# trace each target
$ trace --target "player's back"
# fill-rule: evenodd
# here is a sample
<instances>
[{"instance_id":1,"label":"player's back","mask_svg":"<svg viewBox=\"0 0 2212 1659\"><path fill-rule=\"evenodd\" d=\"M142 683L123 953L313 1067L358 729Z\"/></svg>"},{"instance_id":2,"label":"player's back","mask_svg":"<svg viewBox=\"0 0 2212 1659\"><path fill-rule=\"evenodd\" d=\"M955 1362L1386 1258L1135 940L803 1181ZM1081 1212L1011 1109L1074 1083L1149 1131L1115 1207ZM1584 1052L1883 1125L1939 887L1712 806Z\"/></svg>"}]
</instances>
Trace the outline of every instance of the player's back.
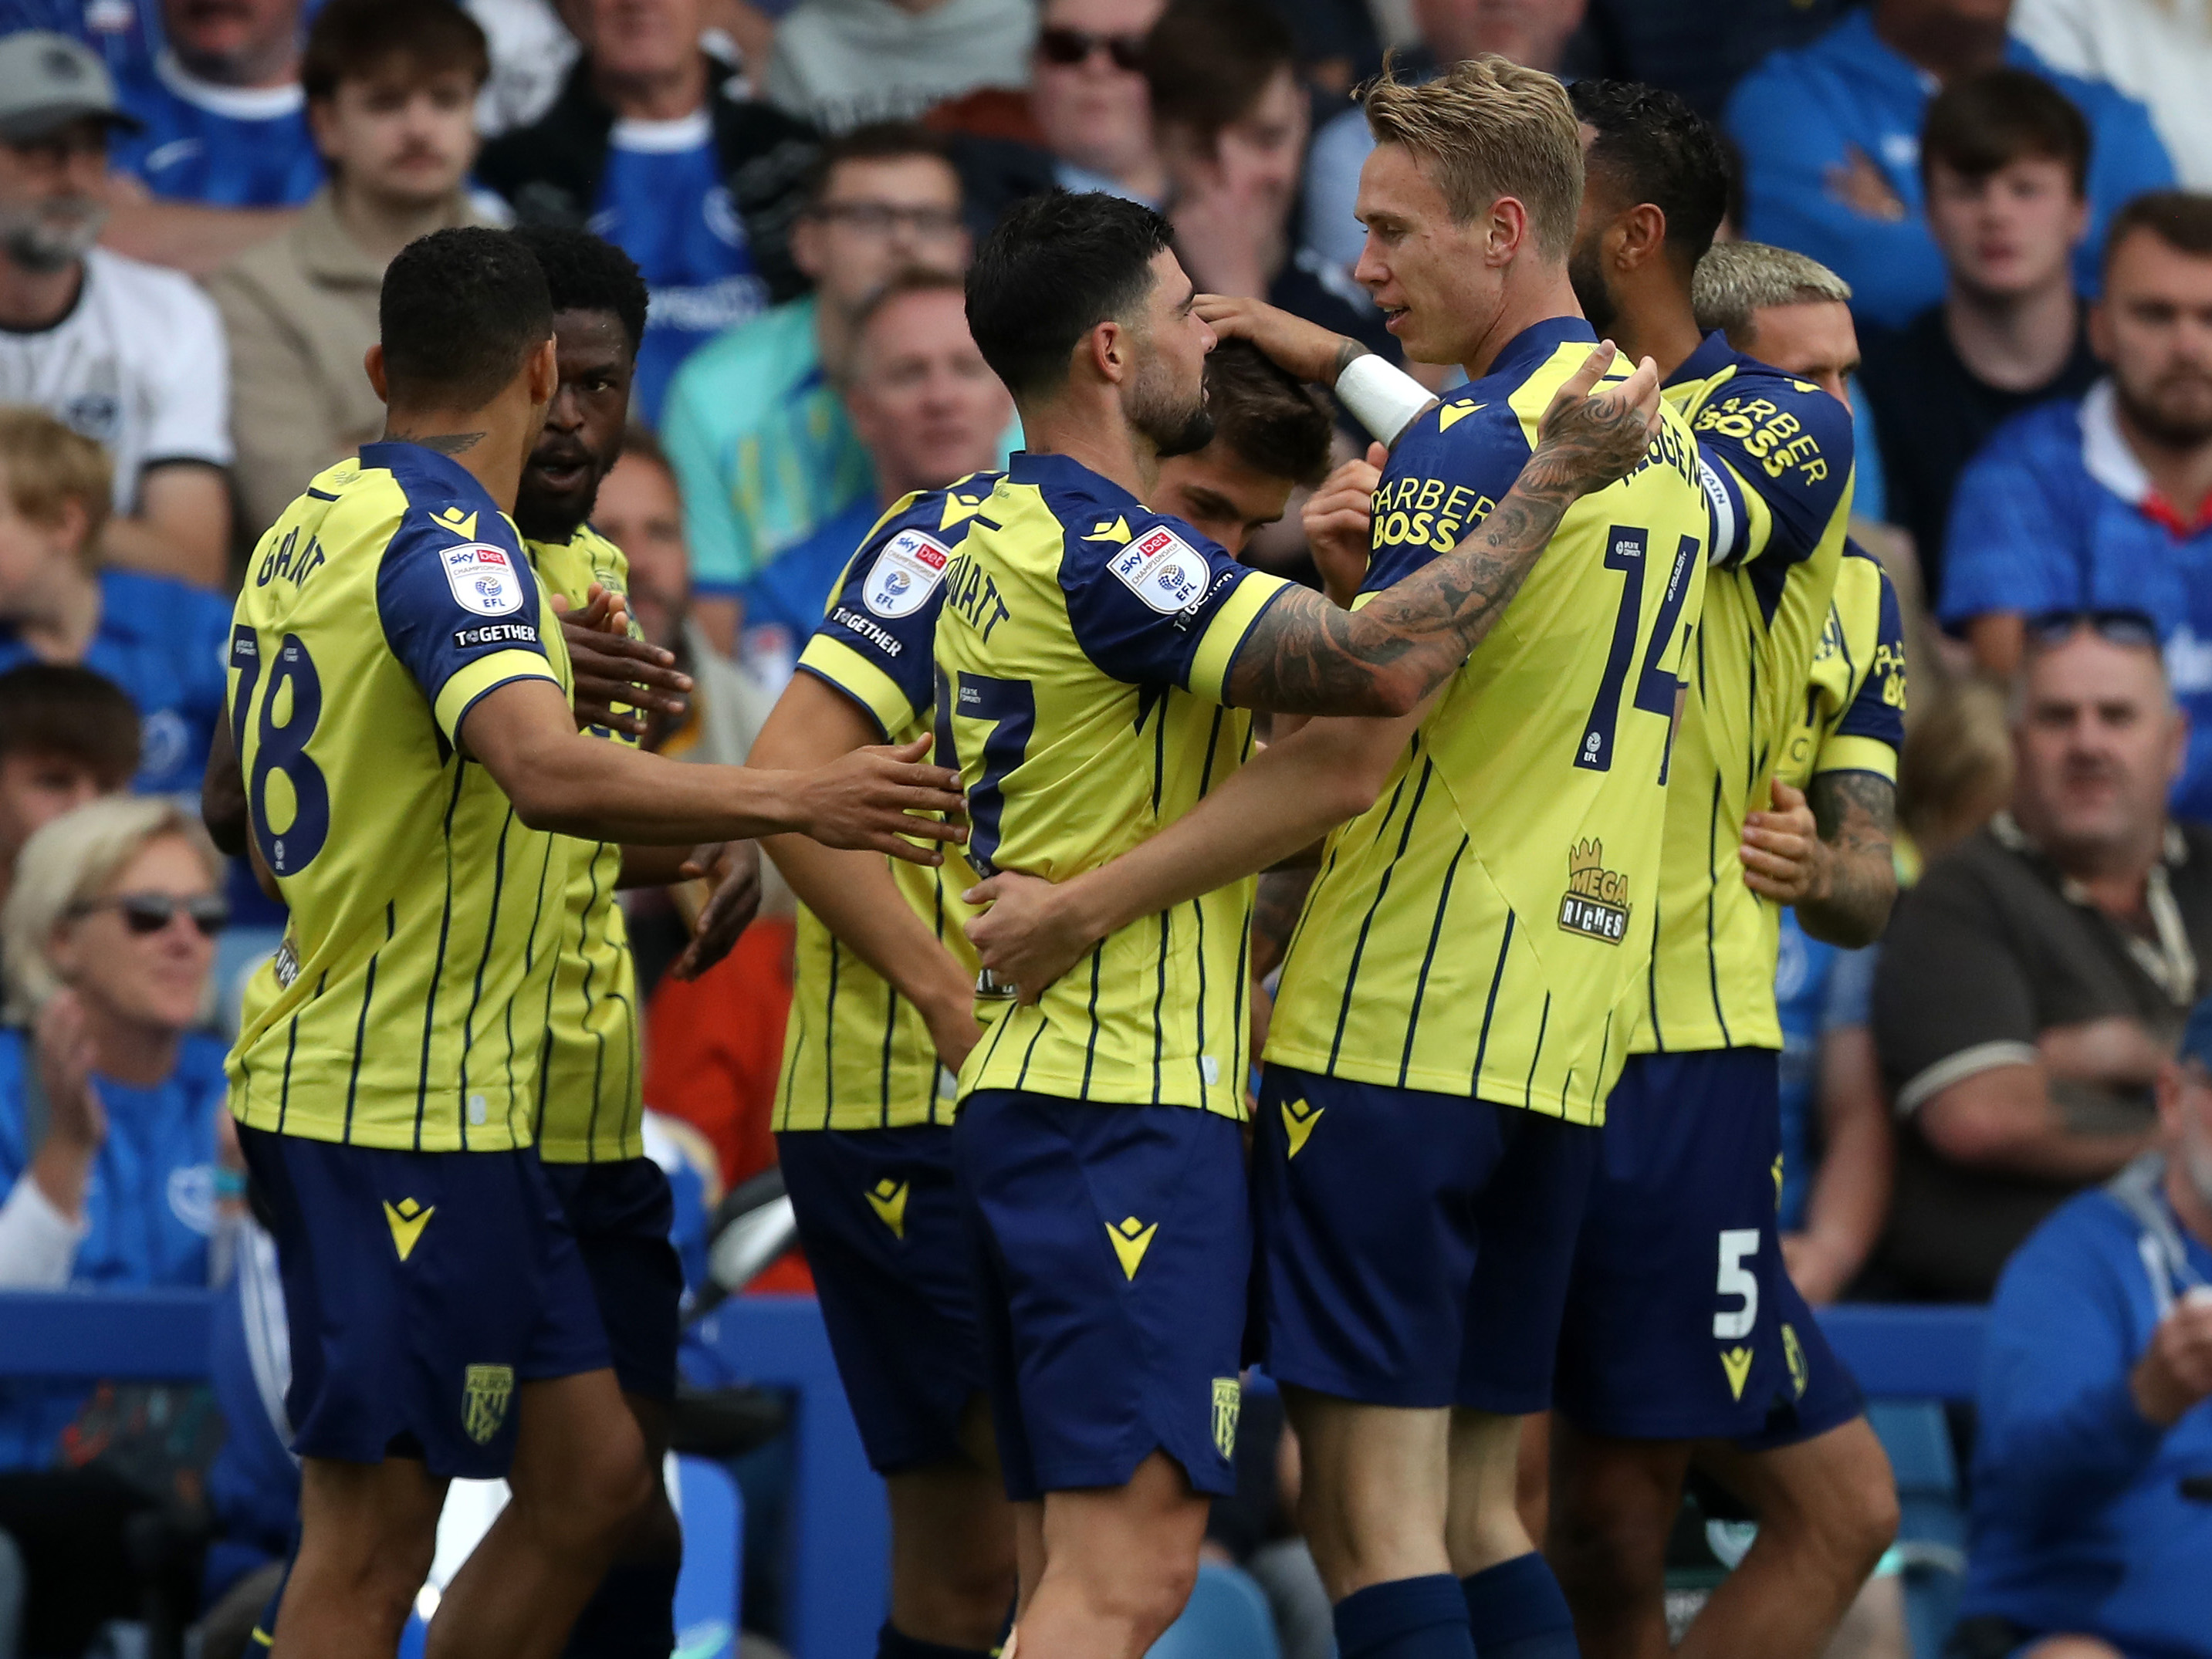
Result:
<instances>
[{"instance_id":1,"label":"player's back","mask_svg":"<svg viewBox=\"0 0 2212 1659\"><path fill-rule=\"evenodd\" d=\"M550 1162L592 1164L644 1157L635 975L623 907L616 896L623 853L619 843L572 840L553 972L543 1014L544 1044L532 1113L532 1134L542 1158ZM525 547L544 592L564 597L572 610L584 609L592 584L617 592L627 591L628 562L619 549L586 523L563 542L531 541ZM608 727L594 726L593 737L635 748L636 738Z\"/></svg>"},{"instance_id":2,"label":"player's back","mask_svg":"<svg viewBox=\"0 0 2212 1659\"><path fill-rule=\"evenodd\" d=\"M1851 495L1852 443L1849 410L1819 387L1741 356L1715 333L1670 378L1664 392L1696 433L1727 556L1709 576L1682 723L1672 762L1655 951L1636 1048L1669 1051L1781 1046L1772 990L1779 910L1746 884L1739 852L1747 812L1765 809L1787 736L1802 716L1808 675L1826 620L1844 549Z\"/></svg>"},{"instance_id":3,"label":"player's back","mask_svg":"<svg viewBox=\"0 0 2212 1659\"><path fill-rule=\"evenodd\" d=\"M935 640L939 763L959 765L968 795L971 859L979 870L1012 869L1059 881L1108 862L1182 815L1250 755L1250 716L1224 705L1226 678L1238 645L1284 582L1244 567L1182 522L1151 513L1127 490L1063 456L1020 454L978 511L948 572ZM1239 1119L1244 1115L1250 881L1247 879L1111 933L1033 1006L1009 1009L963 1069L961 1091L1004 1088L1101 1102L1194 1106Z\"/></svg>"},{"instance_id":4,"label":"player's back","mask_svg":"<svg viewBox=\"0 0 2212 1659\"><path fill-rule=\"evenodd\" d=\"M1704 586L1709 519L1686 424L1664 409L1649 459L1626 479L1577 500L1502 617L1433 703L1372 809L1334 832L1290 950L1267 1050L1270 1061L1357 1081L1463 1096L1595 1122L1625 1051L1632 995L1649 953L1668 744L1684 653ZM1538 421L1562 382L1585 361L1595 337L1581 319L1551 319L1510 342L1487 374L1423 416L1401 441L1375 495L1367 592L1380 592L1451 548L1503 498L1533 449Z\"/></svg>"},{"instance_id":5,"label":"player's back","mask_svg":"<svg viewBox=\"0 0 2212 1659\"><path fill-rule=\"evenodd\" d=\"M801 651L797 671L815 676L863 708L884 743L902 744L932 733L935 679L933 644L947 571L1000 475L981 472L945 489L916 492L891 505L862 542L826 603L823 620ZM939 1086L941 1066L927 1025L918 1011L803 904L799 908L794 988L774 1124L776 1130L856 1130L951 1123L953 1101ZM958 848L945 847L943 864L933 866L886 860L900 895L971 975L980 965L964 927L973 912L962 896L977 878Z\"/></svg>"},{"instance_id":6,"label":"player's back","mask_svg":"<svg viewBox=\"0 0 2212 1659\"><path fill-rule=\"evenodd\" d=\"M526 1145L570 843L522 824L489 772L457 752L455 734L471 706L499 684L534 677L568 690L568 659L514 528L474 478L452 459L410 443L377 443L319 475L258 544L235 610L230 653L231 704L253 836L291 913L284 945L258 975L229 1065L234 1113L249 1126L318 1139L430 1152Z\"/></svg>"}]
</instances>

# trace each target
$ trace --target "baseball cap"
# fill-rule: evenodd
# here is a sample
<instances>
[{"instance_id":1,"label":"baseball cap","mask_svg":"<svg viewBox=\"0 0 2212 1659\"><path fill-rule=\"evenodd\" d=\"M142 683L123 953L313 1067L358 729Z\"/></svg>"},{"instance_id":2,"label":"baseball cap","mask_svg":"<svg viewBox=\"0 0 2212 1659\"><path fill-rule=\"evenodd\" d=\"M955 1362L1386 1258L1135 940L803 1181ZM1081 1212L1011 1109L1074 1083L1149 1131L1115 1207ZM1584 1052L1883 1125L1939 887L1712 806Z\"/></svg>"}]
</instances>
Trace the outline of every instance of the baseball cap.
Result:
<instances>
[{"instance_id":1,"label":"baseball cap","mask_svg":"<svg viewBox=\"0 0 2212 1659\"><path fill-rule=\"evenodd\" d=\"M2191 1012L2180 1041L2178 1057L2185 1061L2193 1061L2212 1073L2212 996L2208 996L2197 1003Z\"/></svg>"},{"instance_id":2,"label":"baseball cap","mask_svg":"<svg viewBox=\"0 0 2212 1659\"><path fill-rule=\"evenodd\" d=\"M83 45L59 33L44 30L21 30L0 38L0 141L18 142L42 137L72 121L93 116L134 131L143 125L120 110L113 82L102 61Z\"/></svg>"}]
</instances>

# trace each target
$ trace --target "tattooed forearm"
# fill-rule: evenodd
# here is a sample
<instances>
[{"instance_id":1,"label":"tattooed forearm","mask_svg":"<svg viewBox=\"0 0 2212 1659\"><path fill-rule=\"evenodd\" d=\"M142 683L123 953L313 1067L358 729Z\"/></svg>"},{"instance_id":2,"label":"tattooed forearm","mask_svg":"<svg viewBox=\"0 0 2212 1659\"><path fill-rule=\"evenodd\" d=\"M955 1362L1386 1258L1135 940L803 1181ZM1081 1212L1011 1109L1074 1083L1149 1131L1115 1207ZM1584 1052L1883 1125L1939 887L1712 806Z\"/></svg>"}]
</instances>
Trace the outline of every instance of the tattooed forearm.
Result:
<instances>
[{"instance_id":1,"label":"tattooed forearm","mask_svg":"<svg viewBox=\"0 0 2212 1659\"><path fill-rule=\"evenodd\" d=\"M1312 868L1272 871L1261 875L1254 917L1250 973L1255 979L1265 979L1281 962L1316 873Z\"/></svg>"},{"instance_id":2,"label":"tattooed forearm","mask_svg":"<svg viewBox=\"0 0 2212 1659\"><path fill-rule=\"evenodd\" d=\"M1814 938L1847 949L1872 943L1882 932L1896 895L1893 848L1895 786L1873 773L1839 770L1815 775L1807 793L1826 854L1819 887L1796 905L1801 925Z\"/></svg>"},{"instance_id":3,"label":"tattooed forearm","mask_svg":"<svg viewBox=\"0 0 2212 1659\"><path fill-rule=\"evenodd\" d=\"M1305 714L1395 717L1412 711L1456 671L1495 623L1545 550L1567 509L1582 495L1627 475L1650 448L1652 427L1645 410L1617 393L1555 405L1547 416L1541 441L1504 497L1455 547L1349 613L1302 591L1286 592L1262 615L1239 651L1229 683L1231 699L1242 706Z\"/></svg>"}]
</instances>

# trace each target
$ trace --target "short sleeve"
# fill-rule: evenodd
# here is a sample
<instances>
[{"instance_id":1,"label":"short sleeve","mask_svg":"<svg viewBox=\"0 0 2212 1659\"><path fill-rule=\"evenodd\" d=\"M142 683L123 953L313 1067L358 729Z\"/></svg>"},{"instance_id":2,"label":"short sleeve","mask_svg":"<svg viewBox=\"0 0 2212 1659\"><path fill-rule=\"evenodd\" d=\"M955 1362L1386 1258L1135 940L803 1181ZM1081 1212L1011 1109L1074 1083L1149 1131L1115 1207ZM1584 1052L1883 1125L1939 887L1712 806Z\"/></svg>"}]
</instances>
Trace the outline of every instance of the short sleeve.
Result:
<instances>
[{"instance_id":1,"label":"short sleeve","mask_svg":"<svg viewBox=\"0 0 2212 1659\"><path fill-rule=\"evenodd\" d=\"M1850 498L1855 445L1850 410L1818 386L1779 375L1765 374L1732 378L1691 422L1703 459L1731 483L1738 496L1755 494L1765 508L1762 535L1741 539L1738 558L1802 562L1816 550Z\"/></svg>"},{"instance_id":2,"label":"short sleeve","mask_svg":"<svg viewBox=\"0 0 2212 1659\"><path fill-rule=\"evenodd\" d=\"M1088 536L1080 522L1068 525L1060 576L1072 629L1083 651L1103 672L1129 684L1175 684L1212 702L1225 702L1228 677L1237 650L1261 614L1291 583L1236 562L1222 548L1177 519L1140 517L1116 521Z\"/></svg>"},{"instance_id":3,"label":"short sleeve","mask_svg":"<svg viewBox=\"0 0 2212 1659\"><path fill-rule=\"evenodd\" d=\"M165 295L172 303L158 373L148 410L142 465L149 467L176 461L193 461L228 467L232 461L228 350L220 313L204 292L187 281L177 277L174 292Z\"/></svg>"},{"instance_id":4,"label":"short sleeve","mask_svg":"<svg viewBox=\"0 0 2212 1659\"><path fill-rule=\"evenodd\" d=\"M1960 475L1947 525L1937 616L1946 626L1959 626L1980 615L2000 612L2031 615L2078 606L2084 602L2084 576L2059 529L2063 521L2039 478L2033 450L2014 434L2000 434Z\"/></svg>"},{"instance_id":5,"label":"short sleeve","mask_svg":"<svg viewBox=\"0 0 2212 1659\"><path fill-rule=\"evenodd\" d=\"M2011 951L1989 896L1972 872L1956 860L1961 854L1931 869L1921 884L1901 897L1887 933L1873 991L1873 1020L1877 1051L1900 1115L1909 1115L1945 1088L1987 1069L2035 1061L2037 1025L2033 994L2021 963Z\"/></svg>"},{"instance_id":6,"label":"short sleeve","mask_svg":"<svg viewBox=\"0 0 2212 1659\"><path fill-rule=\"evenodd\" d=\"M463 540L415 504L386 547L377 577L377 605L386 642L431 703L439 729L453 743L468 709L484 694L512 679L536 678L561 685L539 633L540 592L530 563L503 520L488 513L478 519L486 540Z\"/></svg>"},{"instance_id":7,"label":"short sleeve","mask_svg":"<svg viewBox=\"0 0 2212 1659\"><path fill-rule=\"evenodd\" d=\"M1860 674L1850 701L1832 731L1823 738L1814 767L1815 774L1851 770L1873 772L1893 782L1904 738L1907 696L1906 663L1900 607L1894 586L1886 571L1879 571L1879 619L1869 658ZM1846 629L1850 632L1851 618L1844 618Z\"/></svg>"},{"instance_id":8,"label":"short sleeve","mask_svg":"<svg viewBox=\"0 0 2212 1659\"><path fill-rule=\"evenodd\" d=\"M1532 451L1520 417L1507 403L1468 404L1466 394L1458 394L1419 417L1401 441L1373 498L1370 557L1361 593L1382 592L1447 552L1486 518L1516 481Z\"/></svg>"},{"instance_id":9,"label":"short sleeve","mask_svg":"<svg viewBox=\"0 0 2212 1659\"><path fill-rule=\"evenodd\" d=\"M835 590L825 614L801 653L798 666L842 692L865 709L887 740L914 724L933 702L933 633L943 599L941 583L953 553L950 543L914 525L893 522L871 537L853 557Z\"/></svg>"}]
</instances>

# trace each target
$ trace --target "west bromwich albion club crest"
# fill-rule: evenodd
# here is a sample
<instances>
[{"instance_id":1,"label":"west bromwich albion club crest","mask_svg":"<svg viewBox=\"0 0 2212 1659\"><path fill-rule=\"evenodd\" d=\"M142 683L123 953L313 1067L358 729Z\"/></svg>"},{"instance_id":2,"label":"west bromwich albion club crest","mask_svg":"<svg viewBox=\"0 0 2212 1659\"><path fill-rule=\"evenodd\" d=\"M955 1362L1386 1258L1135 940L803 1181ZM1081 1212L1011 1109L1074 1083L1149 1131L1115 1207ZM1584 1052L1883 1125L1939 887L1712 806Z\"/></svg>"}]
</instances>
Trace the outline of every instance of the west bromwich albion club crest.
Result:
<instances>
[{"instance_id":1,"label":"west bromwich albion club crest","mask_svg":"<svg viewBox=\"0 0 2212 1659\"><path fill-rule=\"evenodd\" d=\"M1241 1407L1241 1387L1238 1377L1230 1376L1212 1378L1212 1437L1218 1450L1224 1459L1233 1459Z\"/></svg>"},{"instance_id":2,"label":"west bromwich albion club crest","mask_svg":"<svg viewBox=\"0 0 2212 1659\"><path fill-rule=\"evenodd\" d=\"M1618 945L1624 938L1631 911L1629 877L1604 868L1601 840L1591 838L1573 844L1568 854L1569 883L1558 915L1559 927L1602 942Z\"/></svg>"},{"instance_id":3,"label":"west bromwich albion club crest","mask_svg":"<svg viewBox=\"0 0 2212 1659\"><path fill-rule=\"evenodd\" d=\"M504 1423L514 1390L514 1375L512 1368L505 1365L472 1364L465 1368L462 1423L466 1432L479 1444L489 1443L499 1432Z\"/></svg>"}]
</instances>

